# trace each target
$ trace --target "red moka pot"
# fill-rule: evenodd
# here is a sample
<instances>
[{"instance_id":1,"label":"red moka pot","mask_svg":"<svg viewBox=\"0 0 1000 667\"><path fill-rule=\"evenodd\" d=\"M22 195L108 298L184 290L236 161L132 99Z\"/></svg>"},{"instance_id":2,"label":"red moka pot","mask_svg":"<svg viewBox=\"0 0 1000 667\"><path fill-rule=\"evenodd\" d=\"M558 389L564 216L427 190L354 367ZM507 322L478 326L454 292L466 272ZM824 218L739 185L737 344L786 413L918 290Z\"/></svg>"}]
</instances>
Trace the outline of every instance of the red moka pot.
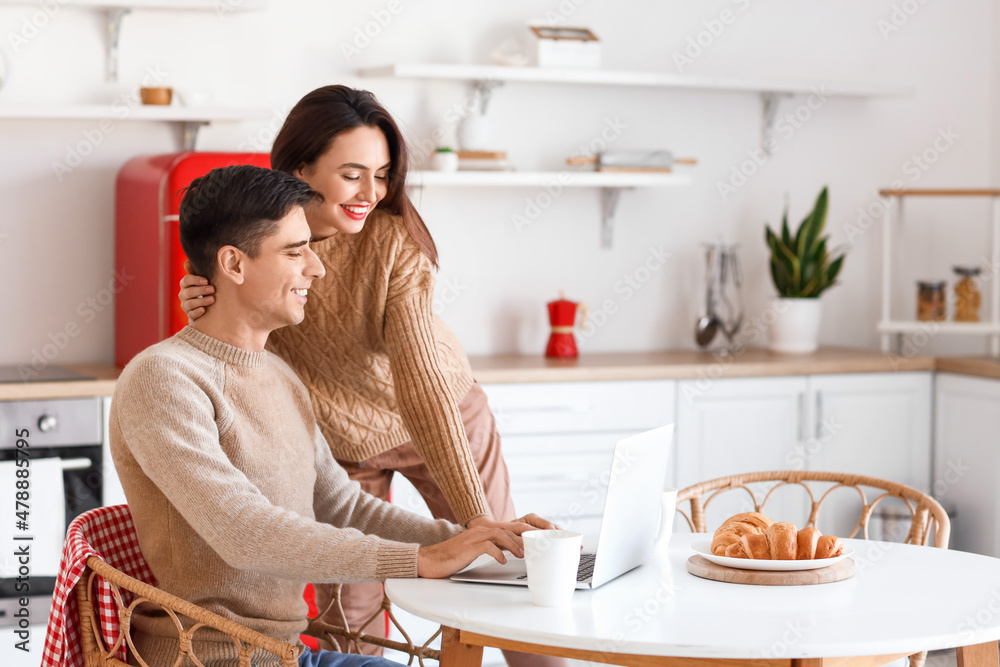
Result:
<instances>
[{"instance_id":1,"label":"red moka pot","mask_svg":"<svg viewBox=\"0 0 1000 667\"><path fill-rule=\"evenodd\" d=\"M581 325L586 317L586 304L565 300L565 294L560 291L560 298L547 304L551 328L551 332L545 352L545 357L556 358L578 358L578 353L574 332L579 311Z\"/></svg>"}]
</instances>

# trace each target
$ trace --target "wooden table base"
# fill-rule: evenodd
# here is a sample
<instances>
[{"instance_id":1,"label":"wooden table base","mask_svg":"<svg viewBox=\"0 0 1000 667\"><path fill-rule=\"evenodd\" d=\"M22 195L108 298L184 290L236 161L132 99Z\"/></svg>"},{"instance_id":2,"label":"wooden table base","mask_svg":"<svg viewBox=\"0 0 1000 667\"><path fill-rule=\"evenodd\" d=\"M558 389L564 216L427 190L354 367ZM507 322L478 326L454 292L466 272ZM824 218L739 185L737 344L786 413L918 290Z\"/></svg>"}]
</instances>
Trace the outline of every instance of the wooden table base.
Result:
<instances>
[{"instance_id":1,"label":"wooden table base","mask_svg":"<svg viewBox=\"0 0 1000 667\"><path fill-rule=\"evenodd\" d=\"M631 667L828 667L878 667L909 654L828 658L792 659L712 659L641 655L555 647L501 639L446 627L443 630L441 667L481 667L484 646L543 655L548 655L609 664L624 665ZM982 644L957 648L958 667L999 667L997 641Z\"/></svg>"}]
</instances>

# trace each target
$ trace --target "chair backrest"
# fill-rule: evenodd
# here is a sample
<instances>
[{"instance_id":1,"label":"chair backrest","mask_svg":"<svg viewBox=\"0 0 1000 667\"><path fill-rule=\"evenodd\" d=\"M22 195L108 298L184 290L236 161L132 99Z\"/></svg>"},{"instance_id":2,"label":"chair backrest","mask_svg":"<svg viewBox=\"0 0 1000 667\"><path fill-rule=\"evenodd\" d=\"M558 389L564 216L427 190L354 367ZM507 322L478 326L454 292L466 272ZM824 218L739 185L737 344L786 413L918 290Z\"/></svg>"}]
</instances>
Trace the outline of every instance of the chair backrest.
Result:
<instances>
[{"instance_id":1,"label":"chair backrest","mask_svg":"<svg viewBox=\"0 0 1000 667\"><path fill-rule=\"evenodd\" d=\"M156 588L156 581L139 548L132 517L126 505L91 510L74 519L68 530L43 655L43 667L127 667L126 650L131 651L141 666L147 664L136 653L129 631L132 612L139 603L151 603L160 607L174 622L179 631L179 651L191 655L192 636L199 628L207 626L229 635L239 656L239 667L248 667L261 651L278 656L284 667L298 667L298 648L288 643L263 635ZM193 622L182 623L180 617L185 617Z\"/></svg>"},{"instance_id":2,"label":"chair backrest","mask_svg":"<svg viewBox=\"0 0 1000 667\"><path fill-rule=\"evenodd\" d=\"M792 486L804 488L811 504L806 525L817 525L820 510L834 492L844 488L856 490L860 495L861 509L859 518L851 534L841 536L853 538L860 534L864 539L869 539L869 522L879 505L892 497L909 510L910 524L904 543L927 545L932 533L935 547L947 548L950 531L950 521L943 507L932 497L914 488L879 478L843 473L800 471L768 471L722 477L682 489L677 496L677 510L685 519L693 532L709 532L705 512L709 505L724 492L743 490L747 493L754 511L765 513L766 505L780 488ZM751 484L766 489L760 499ZM813 487L827 486L817 499ZM864 488L875 490L875 496L869 501ZM690 503L687 511L681 506L684 502Z\"/></svg>"}]
</instances>

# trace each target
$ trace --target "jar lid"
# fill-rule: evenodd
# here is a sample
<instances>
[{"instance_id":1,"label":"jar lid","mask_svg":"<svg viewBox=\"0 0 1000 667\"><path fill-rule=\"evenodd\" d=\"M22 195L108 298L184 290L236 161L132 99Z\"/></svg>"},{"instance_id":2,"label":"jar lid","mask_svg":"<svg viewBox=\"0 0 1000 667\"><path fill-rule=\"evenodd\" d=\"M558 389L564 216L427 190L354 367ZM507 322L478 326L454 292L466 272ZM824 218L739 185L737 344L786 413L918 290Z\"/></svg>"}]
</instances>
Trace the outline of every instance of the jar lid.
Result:
<instances>
[{"instance_id":1,"label":"jar lid","mask_svg":"<svg viewBox=\"0 0 1000 667\"><path fill-rule=\"evenodd\" d=\"M936 281L932 282L926 281L917 281L918 288L921 290L929 290L933 291L938 290L944 290L947 281Z\"/></svg>"},{"instance_id":2,"label":"jar lid","mask_svg":"<svg viewBox=\"0 0 1000 667\"><path fill-rule=\"evenodd\" d=\"M981 267L964 267L956 266L952 268L956 274L967 277L976 277L980 275L981 271Z\"/></svg>"}]
</instances>

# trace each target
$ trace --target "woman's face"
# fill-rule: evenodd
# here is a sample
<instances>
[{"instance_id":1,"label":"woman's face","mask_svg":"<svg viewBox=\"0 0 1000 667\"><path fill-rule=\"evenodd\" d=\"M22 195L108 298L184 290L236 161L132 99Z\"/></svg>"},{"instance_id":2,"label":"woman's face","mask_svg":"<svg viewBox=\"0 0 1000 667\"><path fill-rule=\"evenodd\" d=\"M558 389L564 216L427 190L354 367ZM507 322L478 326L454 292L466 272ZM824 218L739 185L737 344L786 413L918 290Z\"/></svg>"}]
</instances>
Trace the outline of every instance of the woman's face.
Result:
<instances>
[{"instance_id":1,"label":"woman's face","mask_svg":"<svg viewBox=\"0 0 1000 667\"><path fill-rule=\"evenodd\" d=\"M307 218L314 240L320 240L339 232L354 234L362 229L369 214L386 195L388 173L391 165L388 144L382 131L377 128L362 126L343 132L336 137L326 152L314 163L293 173L323 195L325 202L319 207L310 207Z\"/></svg>"}]
</instances>

